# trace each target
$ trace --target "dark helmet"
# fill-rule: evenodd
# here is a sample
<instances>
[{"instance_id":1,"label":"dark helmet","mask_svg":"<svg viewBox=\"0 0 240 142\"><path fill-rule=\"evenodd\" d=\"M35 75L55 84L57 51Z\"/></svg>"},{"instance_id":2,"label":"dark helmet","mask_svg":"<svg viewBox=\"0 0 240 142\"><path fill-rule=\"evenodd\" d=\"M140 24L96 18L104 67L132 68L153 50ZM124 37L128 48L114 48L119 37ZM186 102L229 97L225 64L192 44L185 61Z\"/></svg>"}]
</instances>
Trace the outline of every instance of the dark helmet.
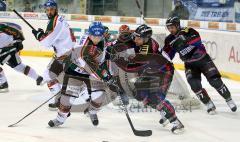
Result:
<instances>
[{"instance_id":1,"label":"dark helmet","mask_svg":"<svg viewBox=\"0 0 240 142\"><path fill-rule=\"evenodd\" d=\"M150 27L145 24L144 24L142 25L141 25L137 28L133 34L133 37L136 37L147 38L147 39L151 37L153 32L151 27Z\"/></svg>"},{"instance_id":2,"label":"dark helmet","mask_svg":"<svg viewBox=\"0 0 240 142\"><path fill-rule=\"evenodd\" d=\"M109 28L107 26L103 26L105 31L105 33L109 33Z\"/></svg>"},{"instance_id":3,"label":"dark helmet","mask_svg":"<svg viewBox=\"0 0 240 142\"><path fill-rule=\"evenodd\" d=\"M104 36L106 40L109 40L111 35L109 31L109 27L105 26L103 26L104 30Z\"/></svg>"},{"instance_id":4,"label":"dark helmet","mask_svg":"<svg viewBox=\"0 0 240 142\"><path fill-rule=\"evenodd\" d=\"M174 26L179 27L180 27L180 19L178 17L174 16L175 17L169 17L166 22L166 26L176 25Z\"/></svg>"}]
</instances>

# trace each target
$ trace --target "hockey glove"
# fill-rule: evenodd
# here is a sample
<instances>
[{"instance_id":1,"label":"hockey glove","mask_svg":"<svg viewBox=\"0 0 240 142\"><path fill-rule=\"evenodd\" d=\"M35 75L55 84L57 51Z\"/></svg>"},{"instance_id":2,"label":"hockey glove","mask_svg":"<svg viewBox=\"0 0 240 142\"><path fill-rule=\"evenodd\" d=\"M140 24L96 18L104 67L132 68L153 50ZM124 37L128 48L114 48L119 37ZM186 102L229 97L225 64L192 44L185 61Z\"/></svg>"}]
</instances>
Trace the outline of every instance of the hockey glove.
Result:
<instances>
[{"instance_id":1,"label":"hockey glove","mask_svg":"<svg viewBox=\"0 0 240 142\"><path fill-rule=\"evenodd\" d=\"M43 29L39 28L38 30L32 30L32 32L37 40L40 40L41 38L44 34L44 33Z\"/></svg>"},{"instance_id":2,"label":"hockey glove","mask_svg":"<svg viewBox=\"0 0 240 142\"><path fill-rule=\"evenodd\" d=\"M170 43L171 46L175 48L179 48L185 46L187 42L186 43L186 38L182 35L179 36Z\"/></svg>"},{"instance_id":3,"label":"hockey glove","mask_svg":"<svg viewBox=\"0 0 240 142\"><path fill-rule=\"evenodd\" d=\"M17 49L17 52L23 49L23 45L22 42L16 42L12 45Z\"/></svg>"}]
</instances>

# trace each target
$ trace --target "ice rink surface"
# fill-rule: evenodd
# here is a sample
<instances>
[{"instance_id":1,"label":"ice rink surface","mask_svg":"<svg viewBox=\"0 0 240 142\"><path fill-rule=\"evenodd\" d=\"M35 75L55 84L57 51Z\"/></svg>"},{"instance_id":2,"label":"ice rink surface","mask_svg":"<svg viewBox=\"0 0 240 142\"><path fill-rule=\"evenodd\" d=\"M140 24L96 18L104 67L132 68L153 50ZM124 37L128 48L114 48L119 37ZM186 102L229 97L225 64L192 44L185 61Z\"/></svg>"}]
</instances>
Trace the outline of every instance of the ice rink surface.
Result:
<instances>
[{"instance_id":1,"label":"ice rink surface","mask_svg":"<svg viewBox=\"0 0 240 142\"><path fill-rule=\"evenodd\" d=\"M240 112L238 111L234 113L230 111L225 102L216 92L214 89L209 86L205 79L203 79L203 85L209 93L217 108L217 115L209 115L206 113L206 109L203 105L200 110L184 111L179 111L177 114L179 118L185 126L185 133L179 135L175 135L170 132L170 127L164 128L158 124L160 116L158 112L136 112L130 114L136 129L150 129L153 131L153 135L149 137L138 137L134 136L126 119L125 114L107 107L103 108L98 114L100 125L96 128L91 124L90 119L83 114L74 112L64 125L58 128L49 128L47 124L49 120L56 117L56 112L48 110L47 105L46 105L17 125L17 127L8 128L7 126L17 121L36 107L49 97L49 92L46 85L37 87L35 81L15 71L6 65L4 65L4 70L8 80L10 92L0 94L0 142L174 142L232 142L240 140ZM31 66L41 74L44 70L51 58L23 57L23 62ZM232 93L232 96L239 107L240 105L240 82L223 79L223 80L229 88ZM183 72L180 72L184 77Z\"/></svg>"}]
</instances>

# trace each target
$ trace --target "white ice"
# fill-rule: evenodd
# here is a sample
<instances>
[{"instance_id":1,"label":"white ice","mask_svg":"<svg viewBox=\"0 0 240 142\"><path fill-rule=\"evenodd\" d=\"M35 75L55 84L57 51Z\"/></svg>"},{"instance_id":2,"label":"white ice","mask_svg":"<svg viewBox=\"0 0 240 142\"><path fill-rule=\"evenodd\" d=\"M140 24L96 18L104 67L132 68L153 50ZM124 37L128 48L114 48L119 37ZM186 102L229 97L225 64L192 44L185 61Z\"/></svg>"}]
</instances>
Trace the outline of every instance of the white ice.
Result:
<instances>
[{"instance_id":1,"label":"white ice","mask_svg":"<svg viewBox=\"0 0 240 142\"><path fill-rule=\"evenodd\" d=\"M56 128L49 128L47 124L49 120L56 117L56 112L49 111L46 105L33 114L28 117L15 127L9 128L7 126L17 121L36 107L49 97L49 93L46 86L39 87L35 85L35 81L23 75L16 72L5 64L4 66L4 70L9 82L9 92L0 94L0 142L77 142L126 142L124 141L133 142L193 142L226 142L239 141L240 127L240 112L238 111L234 113L230 111L225 102L207 83L205 79L203 79L203 83L217 107L217 115L212 116L207 114L204 105L201 109L190 112L178 112L177 114L179 118L185 126L185 133L179 135L175 135L170 132L169 127L165 128L159 125L159 113L155 112L150 112L146 113L140 112L139 113L135 112L130 114L136 128L139 129L150 129L153 131L153 135L149 137L137 137L133 135L124 113L121 113L117 110L113 110L109 108L105 108L98 113L100 124L98 127L93 127L88 117L80 113L73 113L63 126ZM48 58L23 57L23 62L33 67L40 73L42 73L46 67L50 59ZM223 79L226 84L232 93L233 98L239 107L240 101L240 82ZM180 73L185 77L184 76L183 72Z\"/></svg>"}]
</instances>

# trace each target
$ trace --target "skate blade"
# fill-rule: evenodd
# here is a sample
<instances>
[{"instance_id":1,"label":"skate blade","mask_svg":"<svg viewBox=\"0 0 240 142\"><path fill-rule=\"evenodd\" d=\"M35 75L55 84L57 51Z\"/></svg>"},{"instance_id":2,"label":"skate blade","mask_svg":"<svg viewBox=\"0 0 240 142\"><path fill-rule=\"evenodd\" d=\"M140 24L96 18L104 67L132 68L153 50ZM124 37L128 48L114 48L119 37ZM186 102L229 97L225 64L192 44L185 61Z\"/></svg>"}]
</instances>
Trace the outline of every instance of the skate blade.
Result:
<instances>
[{"instance_id":1,"label":"skate blade","mask_svg":"<svg viewBox=\"0 0 240 142\"><path fill-rule=\"evenodd\" d=\"M6 89L2 89L1 88L0 93L4 93L9 92L9 89L7 87Z\"/></svg>"},{"instance_id":2,"label":"skate blade","mask_svg":"<svg viewBox=\"0 0 240 142\"><path fill-rule=\"evenodd\" d=\"M170 123L167 119L163 124L160 124L164 127L165 127Z\"/></svg>"},{"instance_id":3,"label":"skate blade","mask_svg":"<svg viewBox=\"0 0 240 142\"><path fill-rule=\"evenodd\" d=\"M37 86L43 86L48 82L44 81L42 82Z\"/></svg>"},{"instance_id":4,"label":"skate blade","mask_svg":"<svg viewBox=\"0 0 240 142\"><path fill-rule=\"evenodd\" d=\"M210 115L216 115L217 114L216 110L213 110L208 113Z\"/></svg>"},{"instance_id":5,"label":"skate blade","mask_svg":"<svg viewBox=\"0 0 240 142\"><path fill-rule=\"evenodd\" d=\"M181 129L176 129L175 131L171 132L176 135L183 134L185 130L184 128L179 128Z\"/></svg>"}]
</instances>

